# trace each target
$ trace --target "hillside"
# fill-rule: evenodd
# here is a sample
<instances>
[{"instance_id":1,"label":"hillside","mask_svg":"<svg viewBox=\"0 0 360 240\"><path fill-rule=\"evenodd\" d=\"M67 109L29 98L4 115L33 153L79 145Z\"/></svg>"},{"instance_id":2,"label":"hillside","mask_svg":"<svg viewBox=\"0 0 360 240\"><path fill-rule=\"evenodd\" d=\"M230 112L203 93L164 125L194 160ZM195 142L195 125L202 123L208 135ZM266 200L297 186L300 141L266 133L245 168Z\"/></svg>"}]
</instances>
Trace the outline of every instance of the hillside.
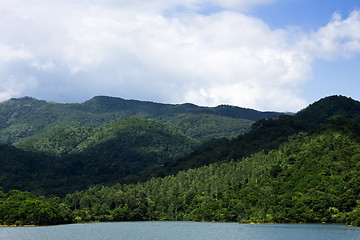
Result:
<instances>
[{"instance_id":1,"label":"hillside","mask_svg":"<svg viewBox=\"0 0 360 240\"><path fill-rule=\"evenodd\" d=\"M0 171L0 185L6 190L14 189L27 190L46 195L61 195L88 187L95 184L106 184L121 181L127 176L136 176L139 172L169 163L187 155L199 145L199 141L204 141L216 137L234 137L247 131L254 120L260 117L269 117L274 116L278 113L264 113L253 110L229 106L221 106L213 108L199 107L192 104L175 105L146 102L109 97L96 97L81 104L77 103L67 104L51 103L27 97L17 99L13 99L0 103L0 136L1 142L14 145L20 149L3 146L0 150L2 167Z\"/></svg>"},{"instance_id":2,"label":"hillside","mask_svg":"<svg viewBox=\"0 0 360 240\"><path fill-rule=\"evenodd\" d=\"M24 150L28 151L45 153L49 155L61 157L72 154L85 153L89 153L98 155L102 157L112 157L116 156L126 162L130 162L134 163L134 154L131 156L125 156L131 152L141 154L147 154L146 158L158 163L162 163L184 156L197 146L200 142L190 138L171 126L158 122L137 118L125 118L93 128L89 127L68 127L43 137L29 139L15 146Z\"/></svg>"},{"instance_id":3,"label":"hillside","mask_svg":"<svg viewBox=\"0 0 360 240\"><path fill-rule=\"evenodd\" d=\"M193 221L283 222L342 223L360 226L360 179L360 102L341 96L332 96L320 100L294 115L285 115L272 119L257 121L250 132L233 139L216 139L201 145L186 157L174 162L166 162L172 149L174 156L186 146L194 146L194 141L175 128L155 121L136 118L127 118L96 127L68 127L46 136L26 141L17 145L27 151L12 146L0 145L0 184L6 190L0 189L0 224L53 224L86 221L178 220ZM41 198L30 193L7 190L16 188L40 194L63 195L70 192L65 198ZM118 159L125 149L130 151L128 161L116 161L121 159L126 160L126 155ZM150 169L148 163L161 165L156 170ZM125 178L134 184L117 184ZM162 174L164 178L152 178Z\"/></svg>"},{"instance_id":4,"label":"hillside","mask_svg":"<svg viewBox=\"0 0 360 240\"><path fill-rule=\"evenodd\" d=\"M227 162L233 160L238 160L260 151L268 151L278 147L282 142L287 141L289 137L295 134L312 131L332 122L336 120L340 115L352 119L360 119L360 102L354 100L343 96L331 96L322 99L312 104L306 108L293 115L281 115L273 119L263 119L256 122L252 125L251 131L234 139L221 139L206 143L188 156L165 166L149 172L145 172L141 175L135 177L138 179L147 179L155 176L166 176L171 174L175 174L179 171L202 166L218 162Z\"/></svg>"},{"instance_id":5,"label":"hillside","mask_svg":"<svg viewBox=\"0 0 360 240\"><path fill-rule=\"evenodd\" d=\"M302 133L268 153L260 152L240 161L212 165L180 172L175 176L152 179L143 183L110 187L99 187L91 188L86 191L68 195L65 201L72 209L76 211L75 215L78 219L87 220L170 220L205 221L271 222L346 223L360 226L360 183L358 177L360 173L360 139L356 133L360 130L359 122L350 121L342 126L331 125L317 133L308 134Z\"/></svg>"},{"instance_id":6,"label":"hillside","mask_svg":"<svg viewBox=\"0 0 360 240\"><path fill-rule=\"evenodd\" d=\"M68 127L47 136L28 140L16 145L19 149L9 146L1 146L0 151L1 156L0 161L2 167L0 171L0 185L6 190L14 189L29 190L44 194L63 195L76 190L83 189L95 184L105 184L119 182L123 177L172 161L188 154L198 145L199 141L189 138L179 131L165 124L153 121L136 118L126 118L94 128L86 127Z\"/></svg>"},{"instance_id":7,"label":"hillside","mask_svg":"<svg viewBox=\"0 0 360 240\"><path fill-rule=\"evenodd\" d=\"M63 104L43 101L28 97L13 99L0 103L0 143L9 144L18 143L32 137L37 137L46 135L69 126L94 127L123 118L132 117L137 117L145 119L150 119L163 122L171 125L190 137L203 141L209 140L214 137L234 137L249 130L252 123L258 119L275 117L278 113L272 112L261 112L254 110L224 105L212 108L208 107L201 107L191 104L179 104L177 105L138 101L134 100L126 100L119 98L99 96L82 103ZM221 128L213 128L221 123Z\"/></svg>"},{"instance_id":8,"label":"hillside","mask_svg":"<svg viewBox=\"0 0 360 240\"><path fill-rule=\"evenodd\" d=\"M0 185L6 190L15 189L32 191L40 194L60 196L78 190L85 189L95 184L109 184L119 182L132 183L149 179L153 177L163 177L177 173L183 170L200 167L214 163L220 163L239 160L261 151L267 152L277 147L291 136L300 132L310 132L332 123L344 121L338 114L344 113L350 119L357 119L360 113L359 102L340 96L332 96L321 100L294 115L282 115L275 119L261 120L257 121L250 132L232 139L220 138L212 140L202 144L197 140L190 138L176 128L169 125L151 120L146 120L139 118L126 118L94 127L78 126L66 127L49 134L29 139L14 145L22 149L6 146L1 146L0 151L2 168L0 170ZM194 108L193 104L185 106L189 108ZM326 108L316 107L325 105Z\"/></svg>"},{"instance_id":9,"label":"hillside","mask_svg":"<svg viewBox=\"0 0 360 240\"><path fill-rule=\"evenodd\" d=\"M360 170L360 126L359 121L345 118L339 119L310 133L301 133L292 137L277 148L268 152L259 152L240 161L233 161L226 163L219 163L179 172L176 176L169 176L162 178L153 178L145 182L136 184L92 187L87 190L68 195L63 199L37 199L36 196L14 191L7 193L0 191L0 224L12 224L16 222L24 224L44 224L92 221L174 220L187 221L223 221L292 223L296 222L313 223L345 223L360 227L360 184L359 180ZM44 214L42 210L48 209L52 214ZM33 214L20 214L26 211ZM40 204L30 204L36 202Z\"/></svg>"}]
</instances>

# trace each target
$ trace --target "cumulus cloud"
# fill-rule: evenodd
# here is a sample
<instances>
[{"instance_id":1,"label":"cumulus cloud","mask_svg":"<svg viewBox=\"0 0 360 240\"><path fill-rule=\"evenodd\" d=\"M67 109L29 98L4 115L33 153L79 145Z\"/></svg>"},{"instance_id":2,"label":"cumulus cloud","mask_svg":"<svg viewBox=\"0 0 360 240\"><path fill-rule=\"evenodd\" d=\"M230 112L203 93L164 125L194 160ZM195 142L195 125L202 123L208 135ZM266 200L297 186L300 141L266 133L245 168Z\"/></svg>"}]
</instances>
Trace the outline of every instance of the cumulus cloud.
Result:
<instances>
[{"instance_id":1,"label":"cumulus cloud","mask_svg":"<svg viewBox=\"0 0 360 240\"><path fill-rule=\"evenodd\" d=\"M68 0L59 1L31 0L5 0L0 6L0 79L0 100L25 95L64 102L83 101L95 95L107 95L172 103L191 102L196 104L212 106L220 104L228 104L265 110L279 110L288 111L297 110L308 104L300 97L302 84L311 78L311 64L314 58L335 58L339 56L349 56L358 50L359 30L359 12L355 11L345 20L336 14L328 25L312 33L292 32L286 29L272 29L261 20L246 15L246 10L259 4L269 4L273 0L230 0L226 1L212 0L191 0L175 1L153 0L149 1L81 0L75 2ZM209 4L217 10L209 14L202 11L202 7Z\"/></svg>"},{"instance_id":2,"label":"cumulus cloud","mask_svg":"<svg viewBox=\"0 0 360 240\"><path fill-rule=\"evenodd\" d=\"M345 57L345 58L353 56L355 54L360 52L360 10L354 10L347 19L343 19L340 13L334 13L330 22L326 26L321 28L316 31L311 33L307 36L305 36L299 44L300 49L302 49L313 55L311 56L326 59L335 59L341 57Z\"/></svg>"}]
</instances>

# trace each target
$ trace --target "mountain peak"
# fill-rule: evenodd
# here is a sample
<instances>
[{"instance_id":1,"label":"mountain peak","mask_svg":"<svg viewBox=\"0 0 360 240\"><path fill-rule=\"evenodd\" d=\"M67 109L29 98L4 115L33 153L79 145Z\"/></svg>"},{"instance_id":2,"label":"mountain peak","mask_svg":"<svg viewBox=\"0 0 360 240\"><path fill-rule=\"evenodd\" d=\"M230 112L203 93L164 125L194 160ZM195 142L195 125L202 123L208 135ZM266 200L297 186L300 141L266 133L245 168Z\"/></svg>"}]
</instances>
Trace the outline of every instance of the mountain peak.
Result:
<instances>
[{"instance_id":1,"label":"mountain peak","mask_svg":"<svg viewBox=\"0 0 360 240\"><path fill-rule=\"evenodd\" d=\"M309 123L320 124L327 123L329 118L333 116L340 115L349 118L355 118L359 116L360 110L360 102L359 102L348 97L343 96L339 95L334 95L327 97L323 98L316 102L310 105L306 108L300 111L295 115L298 119L302 120L306 119Z\"/></svg>"},{"instance_id":2,"label":"mountain peak","mask_svg":"<svg viewBox=\"0 0 360 240\"><path fill-rule=\"evenodd\" d=\"M34 106L41 105L47 102L43 100L39 100L35 98L27 96L19 98L12 98L3 102L0 103L1 104L13 106Z\"/></svg>"}]
</instances>

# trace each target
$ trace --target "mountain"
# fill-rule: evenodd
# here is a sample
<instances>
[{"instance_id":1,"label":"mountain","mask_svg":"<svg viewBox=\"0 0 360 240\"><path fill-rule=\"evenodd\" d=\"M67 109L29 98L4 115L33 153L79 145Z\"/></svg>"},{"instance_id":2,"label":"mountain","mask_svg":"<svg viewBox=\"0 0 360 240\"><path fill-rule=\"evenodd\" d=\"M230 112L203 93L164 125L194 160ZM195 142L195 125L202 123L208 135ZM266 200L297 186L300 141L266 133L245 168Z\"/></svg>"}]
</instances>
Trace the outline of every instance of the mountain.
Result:
<instances>
[{"instance_id":1,"label":"mountain","mask_svg":"<svg viewBox=\"0 0 360 240\"><path fill-rule=\"evenodd\" d=\"M199 167L213 163L220 162L228 162L234 160L236 161L261 151L268 151L277 147L282 143L288 140L290 136L303 132L309 132L319 128L325 126L333 121L341 121L341 118L360 119L360 102L354 100L343 96L332 96L321 99L306 108L293 115L280 115L276 118L259 120L252 125L252 129L248 133L241 135L233 139L219 139L208 142L202 145L188 156L180 159L165 166L142 173L142 175L136 176L136 179L146 179L158 176L165 176L177 173L182 170Z\"/></svg>"},{"instance_id":2,"label":"mountain","mask_svg":"<svg viewBox=\"0 0 360 240\"><path fill-rule=\"evenodd\" d=\"M232 139L216 139L200 144L195 151L184 153L188 157L180 157L183 146L195 146L200 141L190 138L176 128L156 121L131 117L92 127L67 127L51 134L14 144L22 149L7 145L0 145L0 183L6 190L0 189L0 224L48 224L91 221L170 220L205 221L271 222L345 223L360 226L360 181L360 102L341 96L330 96L322 99L293 115L281 115L275 118L259 120L252 125L251 131ZM42 198L26 193L7 189L19 188L41 194L62 195L69 193L63 198ZM130 184L113 184L125 178ZM170 161L163 160L175 155L181 158ZM43 211L51 211L52 215L46 215ZM123 150L130 150L124 156ZM157 165L156 169L149 167Z\"/></svg>"},{"instance_id":3,"label":"mountain","mask_svg":"<svg viewBox=\"0 0 360 240\"><path fill-rule=\"evenodd\" d=\"M119 182L123 178L168 162L173 161L190 153L201 142L190 138L171 126L155 121L136 118L118 119L111 123L92 128L88 127L68 127L43 137L29 139L16 145L17 148L10 146L1 146L0 151L1 156L0 185L6 190L14 189L25 190L30 190L40 194L61 195L81 189L85 189L94 184L106 184Z\"/></svg>"},{"instance_id":4,"label":"mountain","mask_svg":"<svg viewBox=\"0 0 360 240\"><path fill-rule=\"evenodd\" d=\"M247 132L254 121L264 118L270 118L278 115L280 113L272 112L261 112L254 110L224 105L212 108L208 107L201 107L191 104L182 104L174 105L123 99L113 97L99 96L91 99L83 103L77 103L63 104L44 101L29 97L15 99L15 98L0 103L0 143L8 144L19 143L29 138L43 136L69 126L94 127L111 122L117 119L132 117L136 117L158 121L165 123L170 124L190 137L203 141L216 137L235 137L239 134Z\"/></svg>"},{"instance_id":5,"label":"mountain","mask_svg":"<svg viewBox=\"0 0 360 240\"><path fill-rule=\"evenodd\" d=\"M358 120L339 118L311 133L299 133L269 152L260 152L239 161L212 164L194 169L190 169L164 178L153 178L141 183L133 184L118 184L111 186L98 185L83 191L78 191L63 198L42 198L26 192L13 191L5 192L0 188L0 224L34 224L38 225L98 221L157 221L161 220L178 221L195 221L281 223L339 223L360 226L360 176L360 125Z\"/></svg>"},{"instance_id":6,"label":"mountain","mask_svg":"<svg viewBox=\"0 0 360 240\"><path fill-rule=\"evenodd\" d=\"M224 105L213 108L201 107L191 104L184 104L176 105L147 102L110 97L99 96L82 103L61 104L43 101L28 97L13 99L0 103L0 142L17 147L1 146L0 151L1 160L0 177L0 185L6 190L14 189L27 190L46 195L62 195L97 184L107 184L122 181L125 177L134 176L142 171L167 164L187 155L201 143L213 138L234 137L249 130L251 124L258 118L277 116L276 112L264 112Z\"/></svg>"},{"instance_id":7,"label":"mountain","mask_svg":"<svg viewBox=\"0 0 360 240\"><path fill-rule=\"evenodd\" d=\"M331 124L319 131L311 133L301 133L284 143L278 148L266 153L260 152L242 160L219 164L219 163L179 172L176 176L168 176L164 178L154 178L142 183L127 185L116 185L112 187L96 187L67 196L66 201L71 209L76 211L75 215L79 220L94 221L164 220L195 221L264 222L291 223L297 222L314 223L344 223L360 226L360 220L360 182L358 177L360 173L360 139L357 133L360 129L360 125L358 121L351 120L341 126Z\"/></svg>"},{"instance_id":8,"label":"mountain","mask_svg":"<svg viewBox=\"0 0 360 240\"><path fill-rule=\"evenodd\" d=\"M147 154L146 158L158 163L163 163L187 154L201 142L191 139L178 130L168 125L159 122L132 117L119 120L93 128L89 127L68 127L43 137L29 139L19 144L15 144L15 146L24 150L41 153L45 153L49 155L61 157L73 154L84 153L89 153L98 155L102 157L116 157L121 159L126 162L135 162L135 153L140 154ZM132 156L126 156L129 152L133 152Z\"/></svg>"},{"instance_id":9,"label":"mountain","mask_svg":"<svg viewBox=\"0 0 360 240\"><path fill-rule=\"evenodd\" d=\"M199 140L189 137L173 125L137 117L121 118L112 122L93 127L85 126L75 126L65 127L48 134L37 135L14 144L17 148L3 145L0 151L1 160L0 177L0 185L6 190L14 189L28 190L47 195L62 195L97 184L107 184L119 182L133 182L144 181L153 177L162 177L177 173L182 170L201 167L212 163L236 161L261 151L270 151L289 139L289 137L300 132L309 132L331 123L344 121L338 114L346 115L349 119L356 119L360 114L359 102L340 96L333 96L322 99L299 112L293 115L281 115L272 119L263 119L253 123L251 131L232 139L222 138L214 139L201 144ZM120 108L125 112L133 109L128 106L118 106L114 102L120 102L124 105L135 104L138 108L135 112L139 115L146 113L156 114L149 110L139 110L140 106L158 106L157 104L123 100L115 98L100 97L81 104L75 104L76 110L84 113L104 111L96 117L104 116L111 111L118 113ZM22 108L30 107L29 113L40 111L39 106L49 106L48 103L32 99L21 99L30 103ZM173 109L184 108L210 111L209 109L187 104L183 105L159 105ZM73 106L60 104L54 106L60 109ZM199 117L204 115L192 112L181 115L195 114ZM170 118L170 114L166 116L157 112L156 115ZM79 110L85 106L87 110ZM41 124L40 120L33 122ZM63 113L68 117L72 115ZM222 118L226 116L216 116ZM210 110L216 111L216 108Z\"/></svg>"},{"instance_id":10,"label":"mountain","mask_svg":"<svg viewBox=\"0 0 360 240\"><path fill-rule=\"evenodd\" d=\"M304 129L310 129L322 124L328 124L332 117L337 116L342 116L350 119L354 119L359 117L360 109L360 102L344 96L329 96L318 101L310 105L306 108L302 110L297 113L295 119L303 122L302 124Z\"/></svg>"}]
</instances>

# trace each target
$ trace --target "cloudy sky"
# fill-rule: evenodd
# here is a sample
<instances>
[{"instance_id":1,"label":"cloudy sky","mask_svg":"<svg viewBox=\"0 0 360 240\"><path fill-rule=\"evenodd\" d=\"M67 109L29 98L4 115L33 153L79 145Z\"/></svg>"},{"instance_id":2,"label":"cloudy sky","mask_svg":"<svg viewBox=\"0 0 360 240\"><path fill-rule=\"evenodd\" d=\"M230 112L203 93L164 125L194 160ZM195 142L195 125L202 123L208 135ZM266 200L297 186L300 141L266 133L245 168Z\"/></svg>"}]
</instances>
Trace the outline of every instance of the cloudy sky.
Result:
<instances>
[{"instance_id":1,"label":"cloudy sky","mask_svg":"<svg viewBox=\"0 0 360 240\"><path fill-rule=\"evenodd\" d=\"M167 103L180 103L189 102L205 106L227 104L263 110L298 111L314 101L329 95L342 94L360 101L360 2L356 0L145 0L0 0L0 102L13 97L31 96L40 99L65 103L85 101L96 95L103 95Z\"/></svg>"}]
</instances>

